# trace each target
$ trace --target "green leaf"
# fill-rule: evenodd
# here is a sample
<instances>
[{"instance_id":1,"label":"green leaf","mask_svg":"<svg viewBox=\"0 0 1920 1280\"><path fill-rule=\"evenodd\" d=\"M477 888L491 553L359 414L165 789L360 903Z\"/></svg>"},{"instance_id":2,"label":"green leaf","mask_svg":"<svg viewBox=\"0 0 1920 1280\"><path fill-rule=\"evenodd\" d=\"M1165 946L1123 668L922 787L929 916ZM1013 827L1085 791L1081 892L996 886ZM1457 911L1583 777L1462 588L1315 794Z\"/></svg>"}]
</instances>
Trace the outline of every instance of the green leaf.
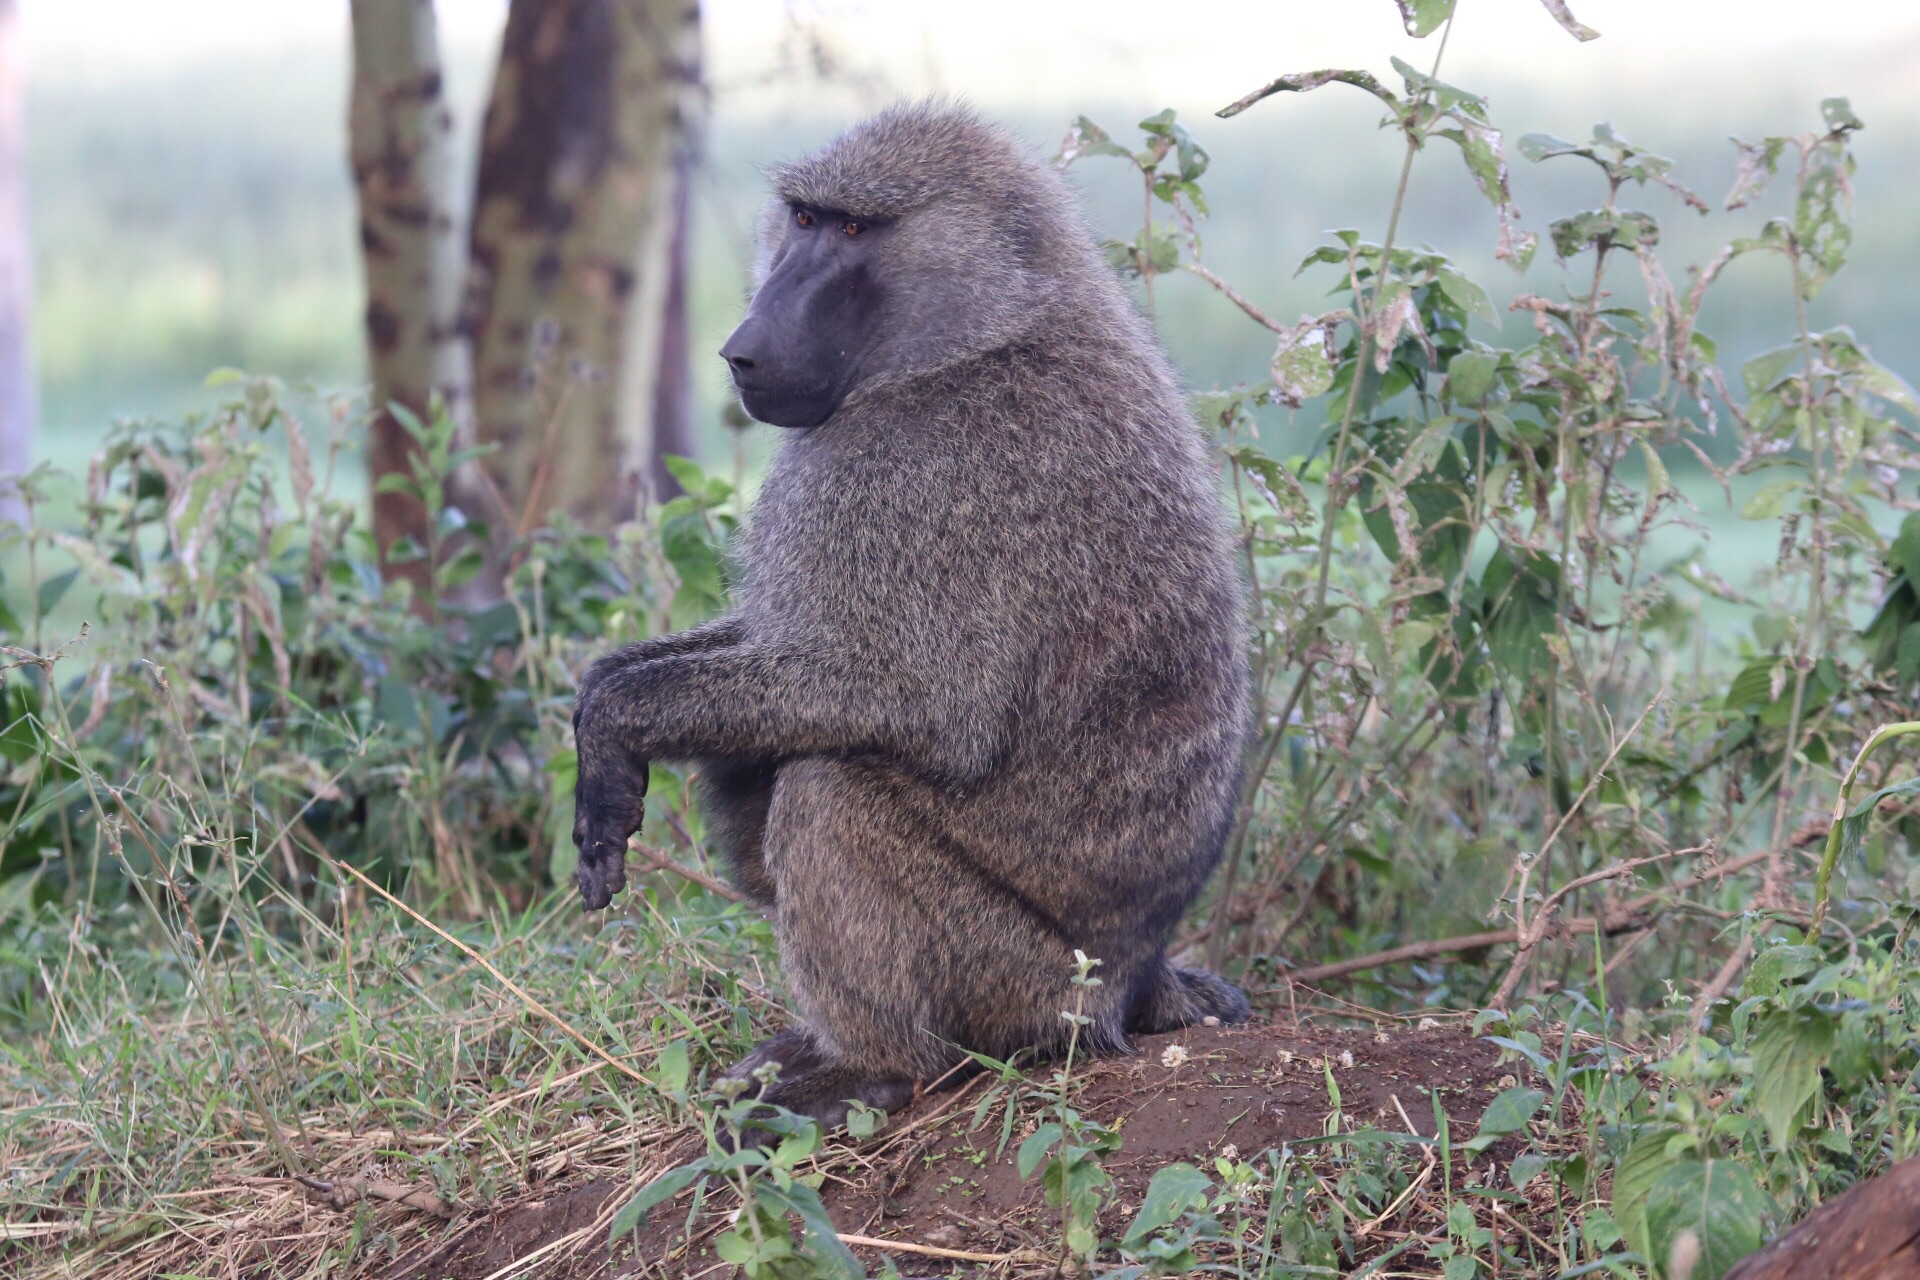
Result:
<instances>
[{"instance_id":1,"label":"green leaf","mask_svg":"<svg viewBox=\"0 0 1920 1280\"><path fill-rule=\"evenodd\" d=\"M865 1280L866 1272L842 1240L817 1191L804 1183L794 1182L783 1190L767 1189L801 1219L804 1240L814 1252L815 1276L822 1280Z\"/></svg>"},{"instance_id":2,"label":"green leaf","mask_svg":"<svg viewBox=\"0 0 1920 1280\"><path fill-rule=\"evenodd\" d=\"M79 576L78 568L67 570L49 577L39 582L36 594L36 607L38 615L43 618L49 616Z\"/></svg>"},{"instance_id":3,"label":"green leaf","mask_svg":"<svg viewBox=\"0 0 1920 1280\"><path fill-rule=\"evenodd\" d=\"M1153 1174L1139 1210L1122 1241L1123 1247L1131 1247L1152 1233L1175 1222L1186 1212L1206 1208L1212 1184L1207 1175L1194 1166L1186 1163L1175 1163L1160 1168Z\"/></svg>"},{"instance_id":4,"label":"green leaf","mask_svg":"<svg viewBox=\"0 0 1920 1280\"><path fill-rule=\"evenodd\" d=\"M1509 1179L1512 1186L1517 1192L1523 1189L1550 1166L1547 1158L1535 1152L1526 1152L1516 1157L1509 1166Z\"/></svg>"},{"instance_id":5,"label":"green leaf","mask_svg":"<svg viewBox=\"0 0 1920 1280\"><path fill-rule=\"evenodd\" d=\"M1050 1122L1039 1126L1021 1145L1017 1154L1017 1168L1022 1180L1027 1180L1051 1147L1062 1138L1062 1129L1059 1124Z\"/></svg>"},{"instance_id":6,"label":"green leaf","mask_svg":"<svg viewBox=\"0 0 1920 1280\"><path fill-rule=\"evenodd\" d=\"M1847 131L1865 129L1864 123L1852 110L1848 99L1844 97L1833 97L1822 100L1820 107L1824 120L1830 131Z\"/></svg>"},{"instance_id":7,"label":"green leaf","mask_svg":"<svg viewBox=\"0 0 1920 1280\"><path fill-rule=\"evenodd\" d=\"M1335 358L1331 328L1324 324L1315 323L1297 327L1280 336L1270 367L1276 398L1291 408L1301 408L1307 399L1323 394L1333 385L1335 374Z\"/></svg>"},{"instance_id":8,"label":"green leaf","mask_svg":"<svg viewBox=\"0 0 1920 1280\"><path fill-rule=\"evenodd\" d=\"M684 1093L691 1076L689 1050L686 1040L673 1040L660 1051L655 1063L654 1078L657 1085L666 1092L675 1094Z\"/></svg>"},{"instance_id":9,"label":"green leaf","mask_svg":"<svg viewBox=\"0 0 1920 1280\"><path fill-rule=\"evenodd\" d=\"M1451 17L1454 9L1455 0L1396 0L1407 33L1417 38L1425 38Z\"/></svg>"},{"instance_id":10,"label":"green leaf","mask_svg":"<svg viewBox=\"0 0 1920 1280\"><path fill-rule=\"evenodd\" d=\"M703 1162L696 1162L666 1171L651 1181L614 1214L609 1230L610 1244L629 1234L645 1223L648 1212L651 1208L672 1198L688 1186L705 1177L709 1171Z\"/></svg>"},{"instance_id":11,"label":"green leaf","mask_svg":"<svg viewBox=\"0 0 1920 1280\"><path fill-rule=\"evenodd\" d=\"M1464 312L1497 324L1500 318L1487 291L1462 272L1447 266L1439 266L1437 270L1437 282L1443 294Z\"/></svg>"},{"instance_id":12,"label":"green leaf","mask_svg":"<svg viewBox=\"0 0 1920 1280\"><path fill-rule=\"evenodd\" d=\"M1477 1134L1462 1145L1462 1149L1475 1153L1483 1151L1501 1137L1523 1130L1545 1100L1547 1094L1537 1089L1517 1086L1504 1091L1493 1099L1482 1116Z\"/></svg>"},{"instance_id":13,"label":"green leaf","mask_svg":"<svg viewBox=\"0 0 1920 1280\"><path fill-rule=\"evenodd\" d=\"M1842 862L1858 854L1866 836L1874 809L1884 799L1899 797L1920 797L1920 777L1880 788L1855 805L1841 820L1837 856L1837 862Z\"/></svg>"},{"instance_id":14,"label":"green leaf","mask_svg":"<svg viewBox=\"0 0 1920 1280\"><path fill-rule=\"evenodd\" d=\"M1642 1130L1616 1168L1612 1182L1611 1203L1613 1216L1629 1248L1645 1256L1652 1256L1646 1220L1647 1198L1655 1182L1682 1157L1670 1152L1670 1141L1679 1131L1671 1126L1653 1125Z\"/></svg>"},{"instance_id":15,"label":"green leaf","mask_svg":"<svg viewBox=\"0 0 1920 1280\"><path fill-rule=\"evenodd\" d=\"M1913 512L1904 518L1896 535L1889 546L1888 563L1895 571L1904 573L1910 583L1920 583L1920 512Z\"/></svg>"},{"instance_id":16,"label":"green leaf","mask_svg":"<svg viewBox=\"0 0 1920 1280\"><path fill-rule=\"evenodd\" d=\"M1775 1206L1744 1168L1729 1159L1686 1160L1664 1170L1653 1184L1647 1197L1646 1218L1650 1257L1663 1265L1683 1232L1693 1234L1699 1257L1687 1280L1718 1280L1736 1263L1758 1249L1765 1239L1768 1220L1778 1214Z\"/></svg>"},{"instance_id":17,"label":"green leaf","mask_svg":"<svg viewBox=\"0 0 1920 1280\"><path fill-rule=\"evenodd\" d=\"M1477 351L1463 351L1453 357L1448 366L1448 385L1455 404L1461 406L1474 406L1483 402L1493 387L1500 359L1496 354Z\"/></svg>"},{"instance_id":18,"label":"green leaf","mask_svg":"<svg viewBox=\"0 0 1920 1280\"><path fill-rule=\"evenodd\" d=\"M463 548L452 558L438 568L435 576L437 584L442 591L454 590L474 580L484 568L486 563L484 554L478 547L468 546Z\"/></svg>"},{"instance_id":19,"label":"green leaf","mask_svg":"<svg viewBox=\"0 0 1920 1280\"><path fill-rule=\"evenodd\" d=\"M1831 1051L1834 1029L1831 1017L1803 1011L1784 1011L1765 1016L1752 1038L1753 1100L1776 1147L1785 1152L1797 1131L1800 1112L1819 1090L1821 1070Z\"/></svg>"},{"instance_id":20,"label":"green leaf","mask_svg":"<svg viewBox=\"0 0 1920 1280\"><path fill-rule=\"evenodd\" d=\"M1781 515L1791 500L1804 491L1805 483L1798 479L1773 482L1754 493L1741 507L1740 514L1743 519L1758 520L1772 519Z\"/></svg>"},{"instance_id":21,"label":"green leaf","mask_svg":"<svg viewBox=\"0 0 1920 1280\"><path fill-rule=\"evenodd\" d=\"M1800 945L1773 945L1760 950L1750 968L1743 987L1743 994L1747 996L1771 996L1779 993L1787 983L1810 972L1818 962L1819 952L1815 947Z\"/></svg>"}]
</instances>

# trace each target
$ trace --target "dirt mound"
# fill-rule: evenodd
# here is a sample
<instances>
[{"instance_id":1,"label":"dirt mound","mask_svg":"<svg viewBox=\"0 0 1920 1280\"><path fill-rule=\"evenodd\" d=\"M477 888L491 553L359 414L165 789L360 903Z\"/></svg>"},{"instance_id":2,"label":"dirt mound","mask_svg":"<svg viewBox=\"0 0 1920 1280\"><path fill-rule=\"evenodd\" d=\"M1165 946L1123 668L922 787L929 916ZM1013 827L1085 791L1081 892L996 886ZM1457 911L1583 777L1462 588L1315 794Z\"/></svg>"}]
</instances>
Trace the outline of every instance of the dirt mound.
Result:
<instances>
[{"instance_id":1,"label":"dirt mound","mask_svg":"<svg viewBox=\"0 0 1920 1280\"><path fill-rule=\"evenodd\" d=\"M1154 1171L1174 1161L1203 1163L1222 1153L1244 1156L1325 1135L1331 1111L1327 1072L1338 1089L1345 1125L1433 1135L1433 1095L1437 1095L1456 1133L1470 1135L1494 1094L1514 1083L1515 1065L1499 1063L1496 1048L1452 1028L1371 1032L1270 1025L1242 1028L1200 1028L1140 1040L1136 1055L1086 1065L1076 1103L1083 1114L1116 1129L1124 1145L1105 1162L1118 1187L1107 1236L1124 1226ZM1052 1246L1059 1234L1058 1212L1046 1204L1037 1178L1022 1182L1014 1162L1020 1138L1033 1127L1030 1115L1020 1121L1003 1151L1000 1103L975 1127L976 1113L995 1082L980 1076L961 1089L931 1096L898 1116L874 1140L826 1153L822 1196L843 1234L921 1246L891 1254L906 1274L970 1274L969 1262L933 1252L1004 1256ZM714 1268L711 1240L733 1211L731 1195L715 1194L690 1240L681 1234L689 1197L656 1212L633 1251L624 1241L609 1255L606 1223L630 1188L599 1181L502 1209L458 1230L455 1239L388 1272L398 1280L505 1280L509 1277L683 1276ZM855 1251L876 1267L883 1250L860 1244ZM680 1160L696 1153L691 1140Z\"/></svg>"}]
</instances>

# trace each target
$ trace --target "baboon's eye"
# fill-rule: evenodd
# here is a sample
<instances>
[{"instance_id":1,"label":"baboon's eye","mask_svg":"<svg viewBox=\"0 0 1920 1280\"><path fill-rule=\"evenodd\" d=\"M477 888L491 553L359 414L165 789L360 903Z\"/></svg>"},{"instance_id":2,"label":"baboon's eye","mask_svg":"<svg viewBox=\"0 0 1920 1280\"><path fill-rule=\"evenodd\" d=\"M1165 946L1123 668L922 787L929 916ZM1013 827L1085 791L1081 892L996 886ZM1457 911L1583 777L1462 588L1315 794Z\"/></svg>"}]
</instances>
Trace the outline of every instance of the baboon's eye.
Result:
<instances>
[{"instance_id":1,"label":"baboon's eye","mask_svg":"<svg viewBox=\"0 0 1920 1280\"><path fill-rule=\"evenodd\" d=\"M842 231L849 237L859 236L865 229L864 225L856 221L848 220L842 223Z\"/></svg>"},{"instance_id":2,"label":"baboon's eye","mask_svg":"<svg viewBox=\"0 0 1920 1280\"><path fill-rule=\"evenodd\" d=\"M810 228L816 223L813 215L804 209L796 209L794 216L796 225L802 228Z\"/></svg>"}]
</instances>

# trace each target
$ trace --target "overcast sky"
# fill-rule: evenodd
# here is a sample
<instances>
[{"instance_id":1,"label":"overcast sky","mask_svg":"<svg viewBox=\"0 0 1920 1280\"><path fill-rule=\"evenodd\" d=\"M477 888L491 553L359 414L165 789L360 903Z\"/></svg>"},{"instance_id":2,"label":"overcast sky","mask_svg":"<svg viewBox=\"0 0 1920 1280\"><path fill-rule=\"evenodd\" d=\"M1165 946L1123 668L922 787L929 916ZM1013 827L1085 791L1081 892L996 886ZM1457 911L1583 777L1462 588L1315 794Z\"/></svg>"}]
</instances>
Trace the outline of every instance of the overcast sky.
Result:
<instances>
[{"instance_id":1,"label":"overcast sky","mask_svg":"<svg viewBox=\"0 0 1920 1280\"><path fill-rule=\"evenodd\" d=\"M750 76L767 64L788 12L818 24L850 62L887 67L908 91L946 90L982 102L1080 100L1123 83L1134 98L1173 101L1231 97L1275 74L1327 65L1381 66L1393 51L1425 63L1433 46L1404 38L1390 0L705 0L711 65L719 78ZM1801 67L1847 58L1920 66L1920 14L1912 4L1867 0L1570 0L1576 15L1604 37L1584 47L1560 31L1537 0L1463 0L1446 66L1462 80L1486 74L1644 82L1654 67L1691 65L1696 82L1748 76L1790 80ZM45 74L121 72L137 67L305 47L336 52L344 46L345 0L21 0L30 52ZM453 47L484 48L497 36L505 0L438 0L444 37Z\"/></svg>"}]
</instances>

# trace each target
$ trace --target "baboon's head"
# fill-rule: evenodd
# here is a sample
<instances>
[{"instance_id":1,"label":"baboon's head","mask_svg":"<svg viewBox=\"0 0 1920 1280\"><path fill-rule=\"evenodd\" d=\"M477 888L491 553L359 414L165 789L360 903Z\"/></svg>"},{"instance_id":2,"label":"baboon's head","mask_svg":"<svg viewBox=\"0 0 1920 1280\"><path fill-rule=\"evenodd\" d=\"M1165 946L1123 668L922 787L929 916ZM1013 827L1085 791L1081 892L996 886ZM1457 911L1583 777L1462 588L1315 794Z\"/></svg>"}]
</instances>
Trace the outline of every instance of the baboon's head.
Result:
<instances>
[{"instance_id":1,"label":"baboon's head","mask_svg":"<svg viewBox=\"0 0 1920 1280\"><path fill-rule=\"evenodd\" d=\"M923 102L887 109L811 156L772 169L776 200L762 220L757 287L746 317L721 349L745 408L755 418L784 427L807 428L824 423L851 394L879 379L935 368L967 355L1013 343L1099 263L1062 181L1009 136L960 107Z\"/></svg>"}]
</instances>

